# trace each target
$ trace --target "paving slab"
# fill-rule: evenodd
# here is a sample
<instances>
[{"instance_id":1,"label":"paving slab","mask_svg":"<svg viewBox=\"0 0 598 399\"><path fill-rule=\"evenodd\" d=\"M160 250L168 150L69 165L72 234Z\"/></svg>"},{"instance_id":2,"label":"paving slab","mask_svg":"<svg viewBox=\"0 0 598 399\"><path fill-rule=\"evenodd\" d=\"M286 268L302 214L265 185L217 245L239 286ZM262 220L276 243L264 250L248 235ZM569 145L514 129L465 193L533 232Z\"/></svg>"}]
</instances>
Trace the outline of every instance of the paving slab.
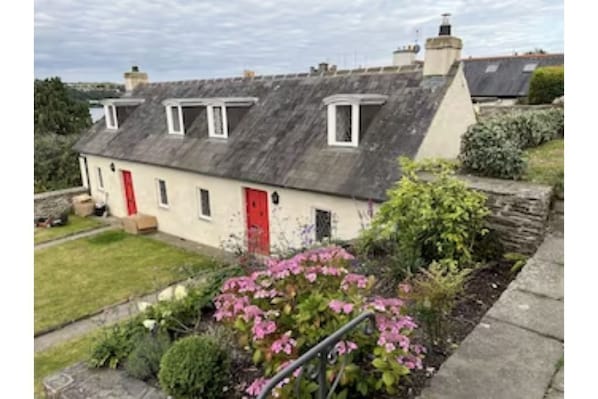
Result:
<instances>
[{"instance_id":1,"label":"paving slab","mask_svg":"<svg viewBox=\"0 0 598 399\"><path fill-rule=\"evenodd\" d=\"M527 263L516 279L511 285L514 288L560 300L564 298L564 266L547 260L542 260L534 256Z\"/></svg>"},{"instance_id":2,"label":"paving slab","mask_svg":"<svg viewBox=\"0 0 598 399\"><path fill-rule=\"evenodd\" d=\"M539 260L545 260L564 265L564 242L563 237L556 236L551 234L551 235L546 236L543 242L538 249L534 257Z\"/></svg>"},{"instance_id":3,"label":"paving slab","mask_svg":"<svg viewBox=\"0 0 598 399\"><path fill-rule=\"evenodd\" d=\"M552 337L562 341L564 340L564 302L509 288L505 291L491 309L487 312L486 316L522 327L536 332L540 334Z\"/></svg>"},{"instance_id":4,"label":"paving slab","mask_svg":"<svg viewBox=\"0 0 598 399\"><path fill-rule=\"evenodd\" d=\"M550 383L554 373L554 366L563 354L563 346L561 342L512 325L484 317L482 321L462 343L460 347L441 367L437 374L432 378L430 387L423 390L420 399L541 399Z\"/></svg>"},{"instance_id":5,"label":"paving slab","mask_svg":"<svg viewBox=\"0 0 598 399\"><path fill-rule=\"evenodd\" d=\"M564 367L561 367L560 369L554 377L552 383L551 387L556 390L560 390L558 391L564 392Z\"/></svg>"},{"instance_id":6,"label":"paving slab","mask_svg":"<svg viewBox=\"0 0 598 399\"><path fill-rule=\"evenodd\" d=\"M166 395L157 389L139 380L127 376L124 372L107 369L89 369L84 363L78 363L44 379L44 387L47 399L77 399L100 398L141 399L167 399Z\"/></svg>"},{"instance_id":7,"label":"paving slab","mask_svg":"<svg viewBox=\"0 0 598 399\"><path fill-rule=\"evenodd\" d=\"M544 399L564 399L564 393L560 391L552 389L548 391Z\"/></svg>"}]
</instances>

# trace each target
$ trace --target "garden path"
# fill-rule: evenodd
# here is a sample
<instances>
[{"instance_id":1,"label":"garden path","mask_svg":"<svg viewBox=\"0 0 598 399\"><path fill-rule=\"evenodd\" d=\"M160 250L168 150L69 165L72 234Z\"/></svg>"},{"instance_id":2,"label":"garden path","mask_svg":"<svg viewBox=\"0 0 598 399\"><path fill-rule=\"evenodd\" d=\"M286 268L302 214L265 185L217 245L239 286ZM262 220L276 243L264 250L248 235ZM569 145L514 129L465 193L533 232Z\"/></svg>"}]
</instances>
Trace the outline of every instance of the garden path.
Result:
<instances>
[{"instance_id":1,"label":"garden path","mask_svg":"<svg viewBox=\"0 0 598 399\"><path fill-rule=\"evenodd\" d=\"M564 377L563 357L564 335L564 268L563 203L557 203L549 225L549 233L535 255L530 259L516 278L456 351L440 368L437 374L432 378L430 386L422 391L420 399L479 399L483 398L502 399L558 399L564 396Z\"/></svg>"},{"instance_id":2,"label":"garden path","mask_svg":"<svg viewBox=\"0 0 598 399\"><path fill-rule=\"evenodd\" d=\"M115 228L115 226L106 226L100 227L82 232L73 234L68 236L45 242L35 245L34 249L38 250L58 245L74 240L81 238L92 236Z\"/></svg>"}]
</instances>

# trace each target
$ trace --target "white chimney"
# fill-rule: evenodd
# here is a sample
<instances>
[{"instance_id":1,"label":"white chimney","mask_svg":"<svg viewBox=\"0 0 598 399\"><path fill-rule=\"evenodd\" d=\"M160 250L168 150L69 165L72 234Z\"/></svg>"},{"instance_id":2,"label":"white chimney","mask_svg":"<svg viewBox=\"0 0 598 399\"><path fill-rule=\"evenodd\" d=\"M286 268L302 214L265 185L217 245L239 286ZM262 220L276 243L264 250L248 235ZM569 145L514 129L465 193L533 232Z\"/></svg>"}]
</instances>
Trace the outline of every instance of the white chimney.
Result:
<instances>
[{"instance_id":1,"label":"white chimney","mask_svg":"<svg viewBox=\"0 0 598 399\"><path fill-rule=\"evenodd\" d=\"M439 29L439 36L426 39L426 50L424 58L423 76L436 75L446 75L455 61L461 59L461 50L463 46L461 38L451 36L451 26L449 20L450 14L442 14L443 19Z\"/></svg>"},{"instance_id":2,"label":"white chimney","mask_svg":"<svg viewBox=\"0 0 598 399\"><path fill-rule=\"evenodd\" d=\"M142 84L146 84L149 82L147 73L143 72L139 72L138 66L132 66L131 71L124 73L125 87L126 92L132 91L138 86Z\"/></svg>"},{"instance_id":3,"label":"white chimney","mask_svg":"<svg viewBox=\"0 0 598 399\"><path fill-rule=\"evenodd\" d=\"M414 44L416 45L409 45L398 49L393 52L393 66L399 66L410 65L414 63L416 56L420 49L420 45Z\"/></svg>"}]
</instances>

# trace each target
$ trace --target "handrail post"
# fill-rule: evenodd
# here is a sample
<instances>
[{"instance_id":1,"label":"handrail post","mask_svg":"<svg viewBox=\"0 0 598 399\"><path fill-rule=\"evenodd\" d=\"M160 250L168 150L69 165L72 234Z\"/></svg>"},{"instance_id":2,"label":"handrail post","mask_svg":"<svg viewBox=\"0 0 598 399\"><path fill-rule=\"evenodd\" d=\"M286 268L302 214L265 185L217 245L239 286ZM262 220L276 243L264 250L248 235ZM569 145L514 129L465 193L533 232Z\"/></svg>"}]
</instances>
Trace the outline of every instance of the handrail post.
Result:
<instances>
[{"instance_id":1,"label":"handrail post","mask_svg":"<svg viewBox=\"0 0 598 399\"><path fill-rule=\"evenodd\" d=\"M318 385L319 391L318 399L326 399L328 392L327 386L326 371L326 367L328 352L328 348L326 348L319 353L319 360L318 381Z\"/></svg>"}]
</instances>

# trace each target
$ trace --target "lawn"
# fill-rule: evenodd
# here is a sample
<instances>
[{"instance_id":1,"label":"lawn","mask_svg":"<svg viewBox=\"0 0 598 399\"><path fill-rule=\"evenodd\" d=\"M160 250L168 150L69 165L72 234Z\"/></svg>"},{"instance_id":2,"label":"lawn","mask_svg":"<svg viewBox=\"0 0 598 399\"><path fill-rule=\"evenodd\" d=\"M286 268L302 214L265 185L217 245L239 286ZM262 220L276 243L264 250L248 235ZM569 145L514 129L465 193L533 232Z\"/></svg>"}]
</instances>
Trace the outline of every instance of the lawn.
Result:
<instances>
[{"instance_id":1,"label":"lawn","mask_svg":"<svg viewBox=\"0 0 598 399\"><path fill-rule=\"evenodd\" d=\"M43 387L42 382L44 378L58 371L79 361L86 360L92 344L93 343L94 333L83 337L61 344L46 350L35 354L34 365L34 374L35 398L40 399L44 397L43 392Z\"/></svg>"},{"instance_id":2,"label":"lawn","mask_svg":"<svg viewBox=\"0 0 598 399\"><path fill-rule=\"evenodd\" d=\"M74 215L69 215L69 219L67 225L58 227L48 228L42 228L36 227L34 233L34 243L37 244L44 242L53 240L102 226L105 224L93 218L85 218Z\"/></svg>"},{"instance_id":3,"label":"lawn","mask_svg":"<svg viewBox=\"0 0 598 399\"><path fill-rule=\"evenodd\" d=\"M55 246L35 251L34 288L34 320L36 333L89 314L114 303L158 289L174 281L188 277L190 267L194 271L217 267L217 262L193 252L180 249L148 237L129 235L121 231L108 231L92 237L79 239Z\"/></svg>"},{"instance_id":4,"label":"lawn","mask_svg":"<svg viewBox=\"0 0 598 399\"><path fill-rule=\"evenodd\" d=\"M528 165L524 180L538 183L547 184L555 186L558 190L562 190L564 182L564 139L553 140L537 147L527 150L528 160Z\"/></svg>"}]
</instances>

